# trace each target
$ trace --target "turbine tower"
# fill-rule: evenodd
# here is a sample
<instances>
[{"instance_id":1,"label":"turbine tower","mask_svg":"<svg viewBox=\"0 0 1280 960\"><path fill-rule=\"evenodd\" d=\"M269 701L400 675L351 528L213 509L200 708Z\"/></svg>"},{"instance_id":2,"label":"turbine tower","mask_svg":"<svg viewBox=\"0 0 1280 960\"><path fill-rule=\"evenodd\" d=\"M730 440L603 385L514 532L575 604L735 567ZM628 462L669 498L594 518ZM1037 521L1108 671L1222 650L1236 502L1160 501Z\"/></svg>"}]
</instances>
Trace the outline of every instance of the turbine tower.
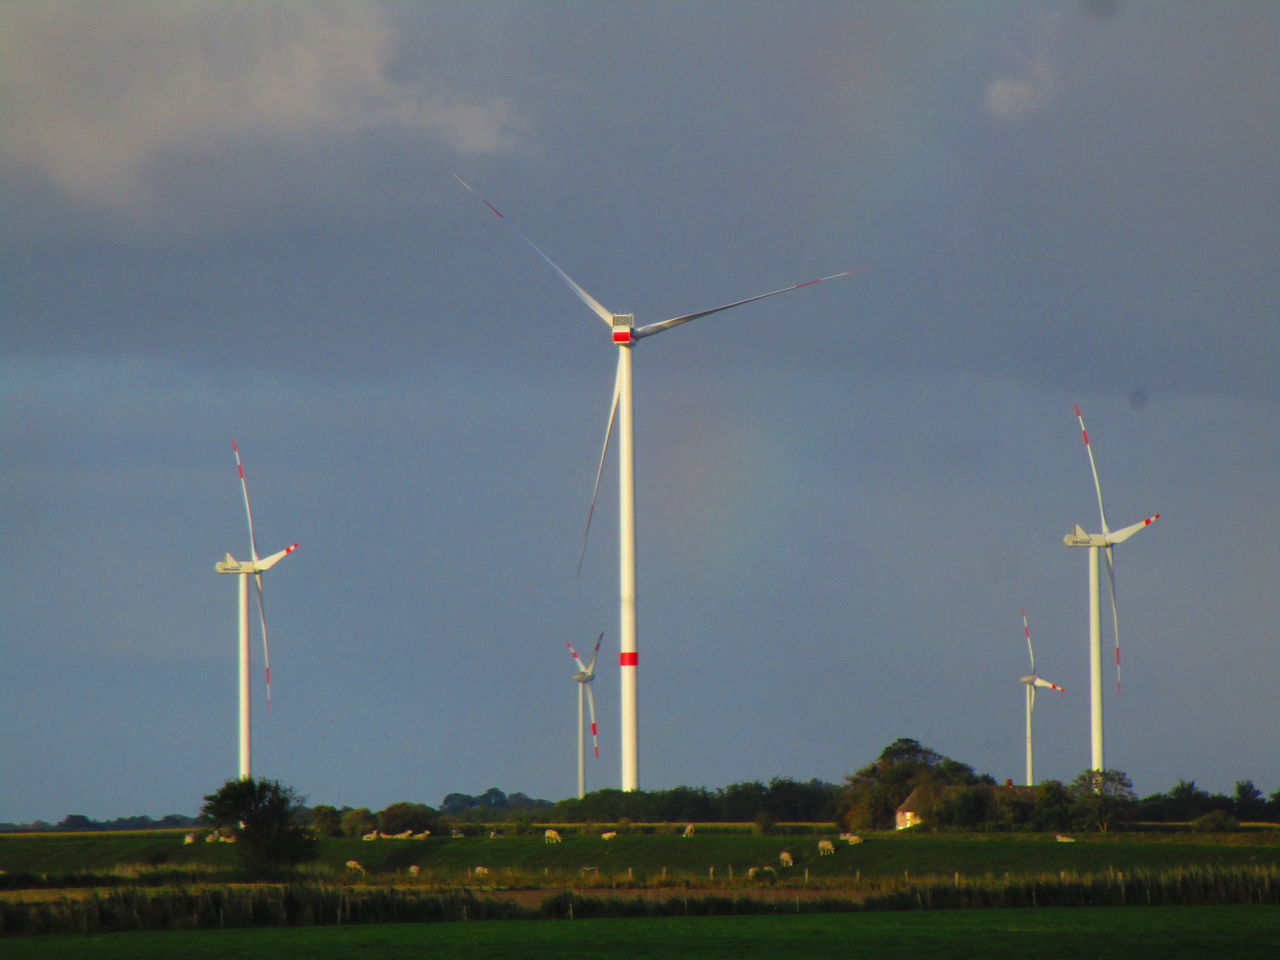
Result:
<instances>
[{"instance_id":1,"label":"turbine tower","mask_svg":"<svg viewBox=\"0 0 1280 960\"><path fill-rule=\"evenodd\" d=\"M263 643L268 711L271 705L270 666L266 619L263 598L263 582L261 574L271 568L285 556L297 548L296 544L265 558L260 558L257 551L252 516L243 467L236 442L232 441L241 483L249 531L251 560L237 561L230 552L214 567L218 573L239 575L238 606L239 695L239 779L251 778L250 646L249 581L251 575L256 581L258 606Z\"/></svg>"},{"instance_id":2,"label":"turbine tower","mask_svg":"<svg viewBox=\"0 0 1280 960\"><path fill-rule=\"evenodd\" d=\"M1022 607L1021 612L1024 625L1024 632L1028 647L1031 665L1031 674L1020 678L1020 682L1026 685L1026 786L1035 786L1033 750L1033 715L1036 696L1036 687L1044 687L1061 692L1066 692L1063 688L1036 675L1034 653L1026 610Z\"/></svg>"},{"instance_id":3,"label":"turbine tower","mask_svg":"<svg viewBox=\"0 0 1280 960\"><path fill-rule=\"evenodd\" d=\"M1088 548L1091 726L1091 770L1104 771L1102 686L1101 681L1101 648L1099 567L1098 552L1105 549L1112 614L1118 693L1120 682L1120 654L1113 546L1123 542L1159 518L1159 513L1117 531L1110 531L1106 518L1096 463L1081 411L1077 403L1074 409L1080 424L1082 439L1088 454L1100 512L1101 533L1089 534L1078 524L1063 538L1066 546Z\"/></svg>"},{"instance_id":4,"label":"turbine tower","mask_svg":"<svg viewBox=\"0 0 1280 960\"><path fill-rule=\"evenodd\" d=\"M594 699L591 685L595 677L594 671L603 636L603 631L597 640L589 662L585 666L571 642L566 642L577 667L577 671L573 678L578 685L578 796L581 800L585 795L585 733L584 698L590 706L590 724L595 758L599 759L598 735Z\"/></svg>"},{"instance_id":5,"label":"turbine tower","mask_svg":"<svg viewBox=\"0 0 1280 960\"><path fill-rule=\"evenodd\" d=\"M638 340L699 318L776 295L856 273L867 268L861 267L696 312L637 327L634 315L612 313L588 293L544 253L493 205L455 174L455 178L528 245L608 328L618 353L613 399L596 481L597 488L615 417L619 425L619 614L621 741L621 786L624 791L638 790L637 693L638 650L637 646L634 446L634 423L632 377L632 350Z\"/></svg>"}]
</instances>

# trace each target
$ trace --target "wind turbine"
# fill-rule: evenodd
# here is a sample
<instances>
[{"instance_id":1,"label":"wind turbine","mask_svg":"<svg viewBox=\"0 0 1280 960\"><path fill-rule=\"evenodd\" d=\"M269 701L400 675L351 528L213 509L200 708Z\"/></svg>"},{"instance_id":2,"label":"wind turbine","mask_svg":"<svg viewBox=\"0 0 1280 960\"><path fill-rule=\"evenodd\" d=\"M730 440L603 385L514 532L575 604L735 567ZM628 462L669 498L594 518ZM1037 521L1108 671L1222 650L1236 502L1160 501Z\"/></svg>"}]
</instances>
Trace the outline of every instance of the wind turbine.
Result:
<instances>
[{"instance_id":1,"label":"wind turbine","mask_svg":"<svg viewBox=\"0 0 1280 960\"><path fill-rule=\"evenodd\" d=\"M246 481L237 445L233 439L232 444L240 477L249 531L251 560L237 561L230 552L214 567L218 573L239 575L238 606L239 691L239 777L247 780L251 775L251 720L249 667L250 651L249 580L251 576L256 580L258 606L263 643L268 712L271 706L271 691L269 651L263 592L262 574L298 547L298 543L263 559L258 554Z\"/></svg>"},{"instance_id":2,"label":"wind turbine","mask_svg":"<svg viewBox=\"0 0 1280 960\"><path fill-rule=\"evenodd\" d=\"M634 427L632 376L632 348L638 340L699 318L776 295L856 273L867 268L861 267L643 326L636 326L634 314L613 314L588 293L543 252L493 205L455 174L455 178L532 249L609 329L618 353L614 390L596 481L597 490L615 418L619 425L619 498L620 690L621 786L624 791L638 790L637 700L636 553L635 538ZM588 531L595 498L588 513Z\"/></svg>"},{"instance_id":3,"label":"wind turbine","mask_svg":"<svg viewBox=\"0 0 1280 960\"><path fill-rule=\"evenodd\" d=\"M1064 693L1065 689L1036 675L1034 654L1026 611L1023 607L1021 611L1024 624L1024 631L1029 651L1031 666L1031 674L1020 678L1020 682L1026 685L1026 786L1034 786L1033 735L1033 715L1036 696L1036 687L1044 687Z\"/></svg>"},{"instance_id":4,"label":"wind turbine","mask_svg":"<svg viewBox=\"0 0 1280 960\"><path fill-rule=\"evenodd\" d=\"M1101 533L1089 534L1078 524L1063 538L1066 546L1088 548L1091 724L1091 770L1104 771L1101 669L1100 596L1098 550L1105 549L1113 623L1118 693L1120 685L1120 653L1113 545L1121 543L1159 518L1159 513L1117 531L1111 531L1107 523L1095 459L1079 405L1073 407L1080 424L1082 438L1088 454L1100 512Z\"/></svg>"},{"instance_id":5,"label":"wind turbine","mask_svg":"<svg viewBox=\"0 0 1280 960\"><path fill-rule=\"evenodd\" d=\"M566 641L577 668L577 672L573 678L578 684L578 799L585 797L585 736L584 697L589 705L591 719L590 724L595 758L599 759L598 734L593 693L591 685L595 677L594 673L597 658L603 637L603 631L598 637L590 659L585 666L571 642Z\"/></svg>"}]
</instances>

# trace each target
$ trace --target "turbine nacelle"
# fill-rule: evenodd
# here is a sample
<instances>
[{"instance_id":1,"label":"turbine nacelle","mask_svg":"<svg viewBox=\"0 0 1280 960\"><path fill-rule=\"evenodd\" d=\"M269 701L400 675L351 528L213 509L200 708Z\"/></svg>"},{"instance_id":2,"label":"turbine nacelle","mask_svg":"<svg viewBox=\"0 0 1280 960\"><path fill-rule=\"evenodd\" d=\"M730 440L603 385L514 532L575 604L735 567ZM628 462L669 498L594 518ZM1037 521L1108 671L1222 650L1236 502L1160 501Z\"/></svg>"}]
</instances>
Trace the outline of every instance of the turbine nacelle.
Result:
<instances>
[{"instance_id":1,"label":"turbine nacelle","mask_svg":"<svg viewBox=\"0 0 1280 960\"><path fill-rule=\"evenodd\" d=\"M634 334L635 316L630 314L614 314L611 321L612 337L614 343L622 345L628 345L634 342Z\"/></svg>"}]
</instances>

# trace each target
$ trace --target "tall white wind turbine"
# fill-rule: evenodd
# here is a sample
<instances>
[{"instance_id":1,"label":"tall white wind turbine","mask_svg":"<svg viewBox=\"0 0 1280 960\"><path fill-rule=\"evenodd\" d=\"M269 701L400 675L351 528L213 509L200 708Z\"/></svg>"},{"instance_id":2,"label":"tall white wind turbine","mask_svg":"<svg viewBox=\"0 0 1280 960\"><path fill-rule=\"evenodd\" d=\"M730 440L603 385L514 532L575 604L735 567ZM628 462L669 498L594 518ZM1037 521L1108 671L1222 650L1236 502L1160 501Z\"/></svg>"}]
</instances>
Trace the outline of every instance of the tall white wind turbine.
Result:
<instances>
[{"instance_id":1,"label":"tall white wind turbine","mask_svg":"<svg viewBox=\"0 0 1280 960\"><path fill-rule=\"evenodd\" d=\"M298 547L298 543L263 559L258 554L246 481L237 445L232 441L241 484L249 532L251 560L237 561L230 552L214 567L218 573L239 575L238 608L239 695L239 778L248 779L251 775L250 643L249 586L250 576L255 579L264 653L265 675L268 711L271 705L271 687L269 650L263 591L262 574Z\"/></svg>"},{"instance_id":2,"label":"tall white wind turbine","mask_svg":"<svg viewBox=\"0 0 1280 960\"><path fill-rule=\"evenodd\" d=\"M585 796L585 731L584 698L589 706L590 712L590 727L595 758L599 759L598 733L593 692L591 685L595 677L595 667L603 636L603 631L598 638L589 661L584 665L571 642L566 642L578 670L573 678L578 684L578 793L579 800Z\"/></svg>"},{"instance_id":3,"label":"tall white wind turbine","mask_svg":"<svg viewBox=\"0 0 1280 960\"><path fill-rule=\"evenodd\" d=\"M1120 653L1113 545L1121 543L1159 518L1159 513L1117 531L1110 531L1105 513L1096 463L1079 404L1074 407L1090 463L1100 514L1101 533L1089 534L1078 524L1063 538L1066 546L1088 548L1091 724L1091 770L1104 771L1100 609L1100 598L1098 550L1105 550L1112 612L1118 692L1120 684Z\"/></svg>"},{"instance_id":4,"label":"tall white wind turbine","mask_svg":"<svg viewBox=\"0 0 1280 960\"><path fill-rule=\"evenodd\" d=\"M596 482L597 487L616 416L619 435L619 478L620 688L621 788L626 791L638 790L637 700L636 551L635 539L634 424L632 378L632 349L637 341L690 321L762 299L853 274L867 268L861 267L651 324L636 327L634 314L613 314L588 293L544 253L493 205L483 198L468 184L455 174L455 178L545 261L575 294L609 329L618 353L614 390Z\"/></svg>"},{"instance_id":5,"label":"tall white wind turbine","mask_svg":"<svg viewBox=\"0 0 1280 960\"><path fill-rule=\"evenodd\" d=\"M1033 715L1036 696L1036 687L1043 687L1065 693L1063 688L1037 675L1035 668L1035 660L1028 620L1025 608L1021 608L1021 612L1024 625L1024 632L1030 656L1031 673L1019 679L1026 687L1026 732L1025 737L1026 759L1026 786L1035 786L1033 748Z\"/></svg>"}]
</instances>

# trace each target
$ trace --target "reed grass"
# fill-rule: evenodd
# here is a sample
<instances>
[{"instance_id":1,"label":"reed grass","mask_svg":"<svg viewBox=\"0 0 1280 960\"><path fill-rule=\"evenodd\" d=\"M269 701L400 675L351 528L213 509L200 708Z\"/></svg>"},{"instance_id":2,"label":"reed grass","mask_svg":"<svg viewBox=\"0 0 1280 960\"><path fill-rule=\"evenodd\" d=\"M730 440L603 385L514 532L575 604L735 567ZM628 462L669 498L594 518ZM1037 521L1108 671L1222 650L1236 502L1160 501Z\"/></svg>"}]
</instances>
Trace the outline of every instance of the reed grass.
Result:
<instances>
[{"instance_id":1,"label":"reed grass","mask_svg":"<svg viewBox=\"0 0 1280 960\"><path fill-rule=\"evenodd\" d=\"M1221 867L1209 865L1158 871L1114 871L1077 875L1065 872L1017 878L883 878L832 889L830 897L763 896L738 883L663 898L586 894L578 890L549 891L539 908L520 906L498 895L478 896L470 887L304 882L233 885L212 883L159 887L137 885L76 891L38 901L0 898L0 934L13 935L249 927L278 927L500 919L579 918L959 909L1103 906L1280 905L1280 867L1266 865Z\"/></svg>"}]
</instances>

